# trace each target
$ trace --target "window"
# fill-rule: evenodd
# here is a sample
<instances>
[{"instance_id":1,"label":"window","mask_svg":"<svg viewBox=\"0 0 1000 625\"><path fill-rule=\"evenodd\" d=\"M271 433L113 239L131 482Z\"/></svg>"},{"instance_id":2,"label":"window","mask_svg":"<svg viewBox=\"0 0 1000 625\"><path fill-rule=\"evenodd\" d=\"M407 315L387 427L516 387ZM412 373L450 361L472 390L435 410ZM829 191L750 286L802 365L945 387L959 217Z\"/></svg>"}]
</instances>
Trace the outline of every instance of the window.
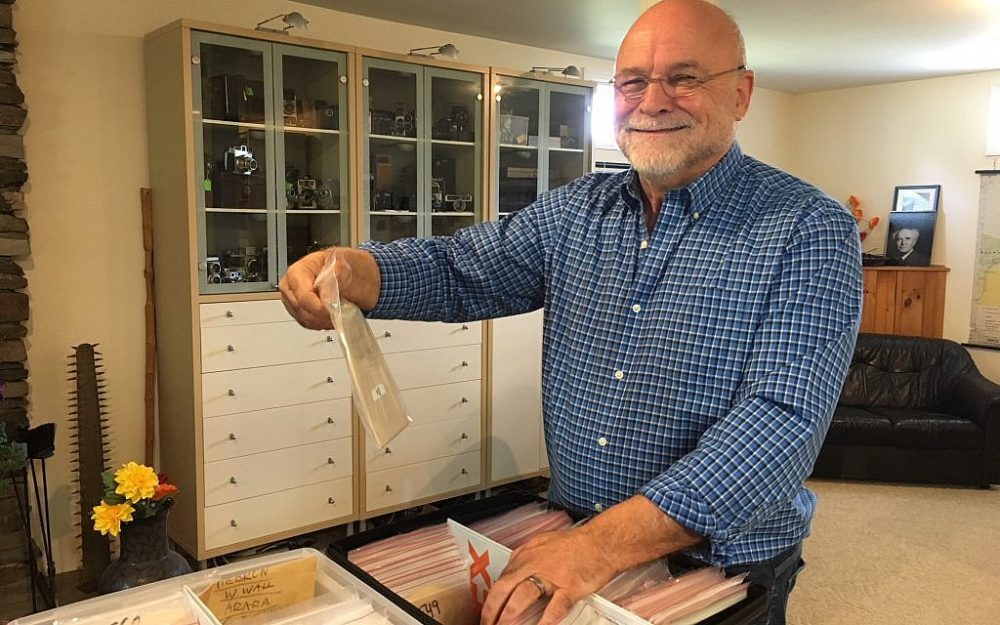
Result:
<instances>
[{"instance_id":1,"label":"window","mask_svg":"<svg viewBox=\"0 0 1000 625\"><path fill-rule=\"evenodd\" d=\"M602 149L618 149L614 134L614 88L609 84L599 84L596 89L593 100L592 129L593 143L595 148Z\"/></svg>"}]
</instances>

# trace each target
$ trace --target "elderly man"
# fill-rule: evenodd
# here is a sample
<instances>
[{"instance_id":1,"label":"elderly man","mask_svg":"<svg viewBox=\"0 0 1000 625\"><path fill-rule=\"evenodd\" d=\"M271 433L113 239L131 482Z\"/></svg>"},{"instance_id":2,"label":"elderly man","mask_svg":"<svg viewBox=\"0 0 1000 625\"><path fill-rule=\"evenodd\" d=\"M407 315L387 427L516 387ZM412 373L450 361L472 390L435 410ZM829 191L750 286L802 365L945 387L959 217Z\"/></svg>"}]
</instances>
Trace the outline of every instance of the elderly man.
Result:
<instances>
[{"instance_id":1,"label":"elderly man","mask_svg":"<svg viewBox=\"0 0 1000 625\"><path fill-rule=\"evenodd\" d=\"M890 257L898 259L902 265L911 266L925 266L929 265L929 257L915 249L920 236L919 230L915 228L900 228L891 234L890 238L893 244L890 248Z\"/></svg>"},{"instance_id":2,"label":"elderly man","mask_svg":"<svg viewBox=\"0 0 1000 625\"><path fill-rule=\"evenodd\" d=\"M483 223L446 237L366 244L361 250L339 249L341 294L375 317L457 321L495 317L545 308L542 381L545 433L551 468L550 499L594 518L576 529L542 535L515 552L507 569L491 590L482 613L483 625L508 622L545 595L550 599L541 625L556 623L573 603L630 567L681 550L767 586L771 595L769 623L783 623L786 600L800 566L801 543L807 535L817 500L803 485L822 444L856 339L861 303L860 247L854 219L837 203L806 183L744 155L735 141L735 125L747 112L755 83L737 26L722 10L701 0L665 0L643 14L624 37L615 68L617 141L634 167L626 173L588 175L540 197L535 203L499 222ZM290 268L280 287L287 309L306 327L328 328L331 320L311 285L330 251L309 255Z\"/></svg>"}]
</instances>

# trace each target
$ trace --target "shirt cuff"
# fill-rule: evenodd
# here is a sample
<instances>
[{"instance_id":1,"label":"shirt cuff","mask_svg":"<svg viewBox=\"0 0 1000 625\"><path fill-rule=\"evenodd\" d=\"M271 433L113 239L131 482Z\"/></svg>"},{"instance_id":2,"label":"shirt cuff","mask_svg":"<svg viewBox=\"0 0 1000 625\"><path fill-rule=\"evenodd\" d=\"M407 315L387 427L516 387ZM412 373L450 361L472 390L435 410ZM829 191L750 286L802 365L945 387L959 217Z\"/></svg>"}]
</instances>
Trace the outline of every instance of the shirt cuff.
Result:
<instances>
[{"instance_id":1,"label":"shirt cuff","mask_svg":"<svg viewBox=\"0 0 1000 625\"><path fill-rule=\"evenodd\" d=\"M391 280L392 276L400 274L391 268L400 266L402 262L393 251L382 243L373 241L362 243L359 247L372 255L379 269L380 277L380 288L378 301L373 308L365 312L365 316L371 318L393 318L406 303L414 300L415 293L408 286L414 283L408 280Z\"/></svg>"},{"instance_id":2,"label":"shirt cuff","mask_svg":"<svg viewBox=\"0 0 1000 625\"><path fill-rule=\"evenodd\" d=\"M713 563L725 562L725 546L729 536L729 532L719 527L719 522L709 503L697 492L689 486L668 475L662 475L641 487L639 494L647 498L665 514L684 527L704 537L709 541L708 552L703 554Z\"/></svg>"}]
</instances>

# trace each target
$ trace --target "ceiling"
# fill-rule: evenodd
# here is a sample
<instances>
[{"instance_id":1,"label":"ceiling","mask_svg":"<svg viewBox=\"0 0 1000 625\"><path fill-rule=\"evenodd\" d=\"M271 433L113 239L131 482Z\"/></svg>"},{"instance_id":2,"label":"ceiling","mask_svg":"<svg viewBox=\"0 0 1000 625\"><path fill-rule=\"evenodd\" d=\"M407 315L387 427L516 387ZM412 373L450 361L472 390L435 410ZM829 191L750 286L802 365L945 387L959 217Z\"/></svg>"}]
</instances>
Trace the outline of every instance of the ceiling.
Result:
<instances>
[{"instance_id":1,"label":"ceiling","mask_svg":"<svg viewBox=\"0 0 1000 625\"><path fill-rule=\"evenodd\" d=\"M799 93L1000 69L1000 0L720 0L719 4L736 18L744 33L750 65L755 69L759 86L788 92ZM509 0L501 3L488 0L298 0L307 4L382 19L613 60L619 41L639 12L640 0Z\"/></svg>"}]
</instances>

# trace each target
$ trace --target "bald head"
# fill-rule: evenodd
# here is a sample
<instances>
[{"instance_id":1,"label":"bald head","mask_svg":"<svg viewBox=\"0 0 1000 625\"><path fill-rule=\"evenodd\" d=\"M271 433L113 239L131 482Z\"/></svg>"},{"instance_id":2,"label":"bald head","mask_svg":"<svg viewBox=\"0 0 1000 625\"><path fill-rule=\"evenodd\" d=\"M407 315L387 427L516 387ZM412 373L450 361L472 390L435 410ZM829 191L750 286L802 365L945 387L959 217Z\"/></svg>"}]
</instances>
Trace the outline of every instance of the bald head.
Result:
<instances>
[{"instance_id":1,"label":"bald head","mask_svg":"<svg viewBox=\"0 0 1000 625\"><path fill-rule=\"evenodd\" d=\"M746 58L744 40L737 24L727 13L717 6L703 0L663 0L642 13L627 33L621 45L618 56L618 72L623 69L621 65L623 53L628 53L633 46L647 46L653 41L668 39L673 40L676 46L701 47L697 44L710 43L723 65L734 67L746 64Z\"/></svg>"}]
</instances>

